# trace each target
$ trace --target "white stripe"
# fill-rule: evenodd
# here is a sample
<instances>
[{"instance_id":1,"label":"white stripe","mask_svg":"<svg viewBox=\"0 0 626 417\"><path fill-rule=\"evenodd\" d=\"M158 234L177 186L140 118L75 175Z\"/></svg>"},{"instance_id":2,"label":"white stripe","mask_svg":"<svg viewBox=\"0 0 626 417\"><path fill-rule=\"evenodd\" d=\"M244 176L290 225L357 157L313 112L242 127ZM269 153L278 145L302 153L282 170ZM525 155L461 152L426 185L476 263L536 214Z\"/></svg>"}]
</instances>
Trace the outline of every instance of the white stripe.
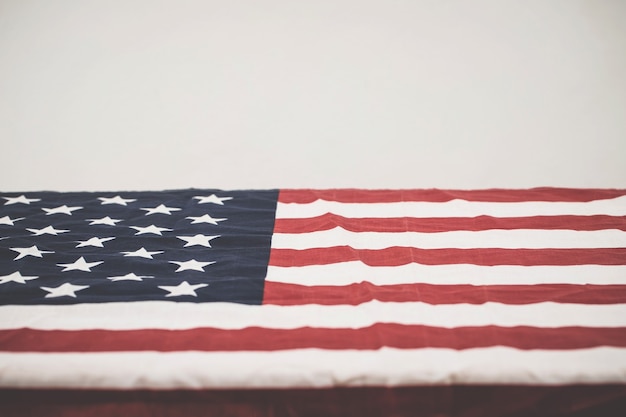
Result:
<instances>
[{"instance_id":1,"label":"white stripe","mask_svg":"<svg viewBox=\"0 0 626 417\"><path fill-rule=\"evenodd\" d=\"M329 230L298 234L274 234L272 238L272 248L303 249L339 246L346 245L356 249L381 249L396 246L421 248L425 249L454 248L466 249L471 248L526 248L530 249L551 248L607 248L626 247L626 232L618 230L584 231L560 230L499 230L473 231L457 231L430 233L409 232L399 233L353 232L338 228Z\"/></svg>"},{"instance_id":2,"label":"white stripe","mask_svg":"<svg viewBox=\"0 0 626 417\"><path fill-rule=\"evenodd\" d=\"M473 217L483 215L498 217L558 216L563 215L601 215L622 216L626 215L626 195L612 199L598 200L587 202L478 202L473 202L462 200L454 200L442 203L424 202L368 203L344 203L319 200L308 204L288 203L278 203L276 218L306 218L319 216L328 213L332 213L351 218L376 218L407 217L422 218L433 217L437 218L446 217Z\"/></svg>"},{"instance_id":3,"label":"white stripe","mask_svg":"<svg viewBox=\"0 0 626 417\"><path fill-rule=\"evenodd\" d=\"M168 353L146 352L92 353L0 353L0 387L9 388L193 389L276 388L318 388L325 387L484 384L558 385L571 384L621 384L626 382L626 349L607 347L566 351L531 350L525 351L503 347L493 347L458 351L447 349L427 349L405 350L386 348L375 351L332 351L316 349L305 349L271 352L182 352Z\"/></svg>"},{"instance_id":4,"label":"white stripe","mask_svg":"<svg viewBox=\"0 0 626 417\"><path fill-rule=\"evenodd\" d=\"M451 265L429 265L411 264L394 267L373 267L356 261L335 264L292 267L268 266L266 281L312 286L321 285L340 286L363 282L368 282L378 285L421 283L440 285L523 285L546 284L570 284L621 285L626 284L626 265L611 266L603 265L541 266L512 266L508 265L484 266L463 264Z\"/></svg>"},{"instance_id":5,"label":"white stripe","mask_svg":"<svg viewBox=\"0 0 626 417\"><path fill-rule=\"evenodd\" d=\"M56 306L0 306L0 329L30 328L44 330L70 330L93 329L125 330L136 329L189 329L199 327L209 327L223 329L239 329L254 326L276 329L292 329L304 327L329 328L362 328L378 323L391 323L434 326L449 328L468 326L531 326L545 328L572 326L597 327L626 327L626 304L592 305L547 302L525 305L508 305L490 302L478 305L463 304L443 305L432 305L419 302L382 302L374 300L357 306L337 305L330 306L312 305L282 306L269 305L261 306L251 306L228 303L192 303L148 302L62 305Z\"/></svg>"}]
</instances>

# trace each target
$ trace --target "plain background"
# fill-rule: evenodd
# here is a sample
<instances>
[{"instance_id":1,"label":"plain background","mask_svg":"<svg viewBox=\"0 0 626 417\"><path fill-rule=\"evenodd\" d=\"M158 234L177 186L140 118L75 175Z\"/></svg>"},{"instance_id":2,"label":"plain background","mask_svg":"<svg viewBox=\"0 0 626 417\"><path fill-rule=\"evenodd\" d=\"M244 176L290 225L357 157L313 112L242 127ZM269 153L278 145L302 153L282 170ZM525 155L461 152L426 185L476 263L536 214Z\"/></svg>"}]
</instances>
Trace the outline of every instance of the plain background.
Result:
<instances>
[{"instance_id":1,"label":"plain background","mask_svg":"<svg viewBox=\"0 0 626 417\"><path fill-rule=\"evenodd\" d=\"M349 187L372 188L466 188L554 186L626 188L626 1L578 0L461 1L281 0L176 1L0 0L0 191L65 190L123 190L188 188Z\"/></svg>"}]
</instances>

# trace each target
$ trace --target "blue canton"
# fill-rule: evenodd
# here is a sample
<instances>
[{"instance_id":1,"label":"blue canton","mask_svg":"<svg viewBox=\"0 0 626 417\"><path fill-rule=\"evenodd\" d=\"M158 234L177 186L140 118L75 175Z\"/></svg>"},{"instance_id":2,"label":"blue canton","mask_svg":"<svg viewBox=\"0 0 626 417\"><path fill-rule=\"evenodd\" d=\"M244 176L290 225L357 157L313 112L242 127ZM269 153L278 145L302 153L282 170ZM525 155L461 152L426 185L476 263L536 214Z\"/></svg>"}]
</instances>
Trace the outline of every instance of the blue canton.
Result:
<instances>
[{"instance_id":1,"label":"blue canton","mask_svg":"<svg viewBox=\"0 0 626 417\"><path fill-rule=\"evenodd\" d=\"M249 304L262 304L264 279L267 270L278 192L274 190L252 191L191 190L101 193L83 192L54 192L6 193L0 195L0 304L61 304L156 300L195 302L231 302Z\"/></svg>"}]
</instances>

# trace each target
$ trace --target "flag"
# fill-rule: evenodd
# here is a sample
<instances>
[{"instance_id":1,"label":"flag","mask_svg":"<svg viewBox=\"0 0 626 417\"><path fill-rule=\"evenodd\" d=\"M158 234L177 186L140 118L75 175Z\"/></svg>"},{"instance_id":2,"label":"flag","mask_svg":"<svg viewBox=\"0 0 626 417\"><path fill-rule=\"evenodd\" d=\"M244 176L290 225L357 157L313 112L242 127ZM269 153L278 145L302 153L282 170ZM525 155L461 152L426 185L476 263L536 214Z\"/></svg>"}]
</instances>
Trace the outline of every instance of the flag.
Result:
<instances>
[{"instance_id":1,"label":"flag","mask_svg":"<svg viewBox=\"0 0 626 417\"><path fill-rule=\"evenodd\" d=\"M0 199L0 387L5 389L114 390L313 390L335 388L387 388L453 386L612 386L624 402L626 378L626 190L537 188L524 190L183 190L142 192L2 193Z\"/></svg>"}]
</instances>

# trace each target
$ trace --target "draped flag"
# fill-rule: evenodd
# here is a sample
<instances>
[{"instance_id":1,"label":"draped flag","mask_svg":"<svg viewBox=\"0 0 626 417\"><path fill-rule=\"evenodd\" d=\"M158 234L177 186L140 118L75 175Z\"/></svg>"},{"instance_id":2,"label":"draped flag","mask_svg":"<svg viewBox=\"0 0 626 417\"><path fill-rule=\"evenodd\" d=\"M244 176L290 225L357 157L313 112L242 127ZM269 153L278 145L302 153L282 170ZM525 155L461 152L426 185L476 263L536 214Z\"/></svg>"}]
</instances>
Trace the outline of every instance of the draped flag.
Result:
<instances>
[{"instance_id":1,"label":"draped flag","mask_svg":"<svg viewBox=\"0 0 626 417\"><path fill-rule=\"evenodd\" d=\"M42 389L174 390L183 389L312 389L342 387L395 387L451 385L622 385L626 383L626 190L537 188L525 190L183 190L152 192L5 193L0 195L0 388Z\"/></svg>"}]
</instances>

